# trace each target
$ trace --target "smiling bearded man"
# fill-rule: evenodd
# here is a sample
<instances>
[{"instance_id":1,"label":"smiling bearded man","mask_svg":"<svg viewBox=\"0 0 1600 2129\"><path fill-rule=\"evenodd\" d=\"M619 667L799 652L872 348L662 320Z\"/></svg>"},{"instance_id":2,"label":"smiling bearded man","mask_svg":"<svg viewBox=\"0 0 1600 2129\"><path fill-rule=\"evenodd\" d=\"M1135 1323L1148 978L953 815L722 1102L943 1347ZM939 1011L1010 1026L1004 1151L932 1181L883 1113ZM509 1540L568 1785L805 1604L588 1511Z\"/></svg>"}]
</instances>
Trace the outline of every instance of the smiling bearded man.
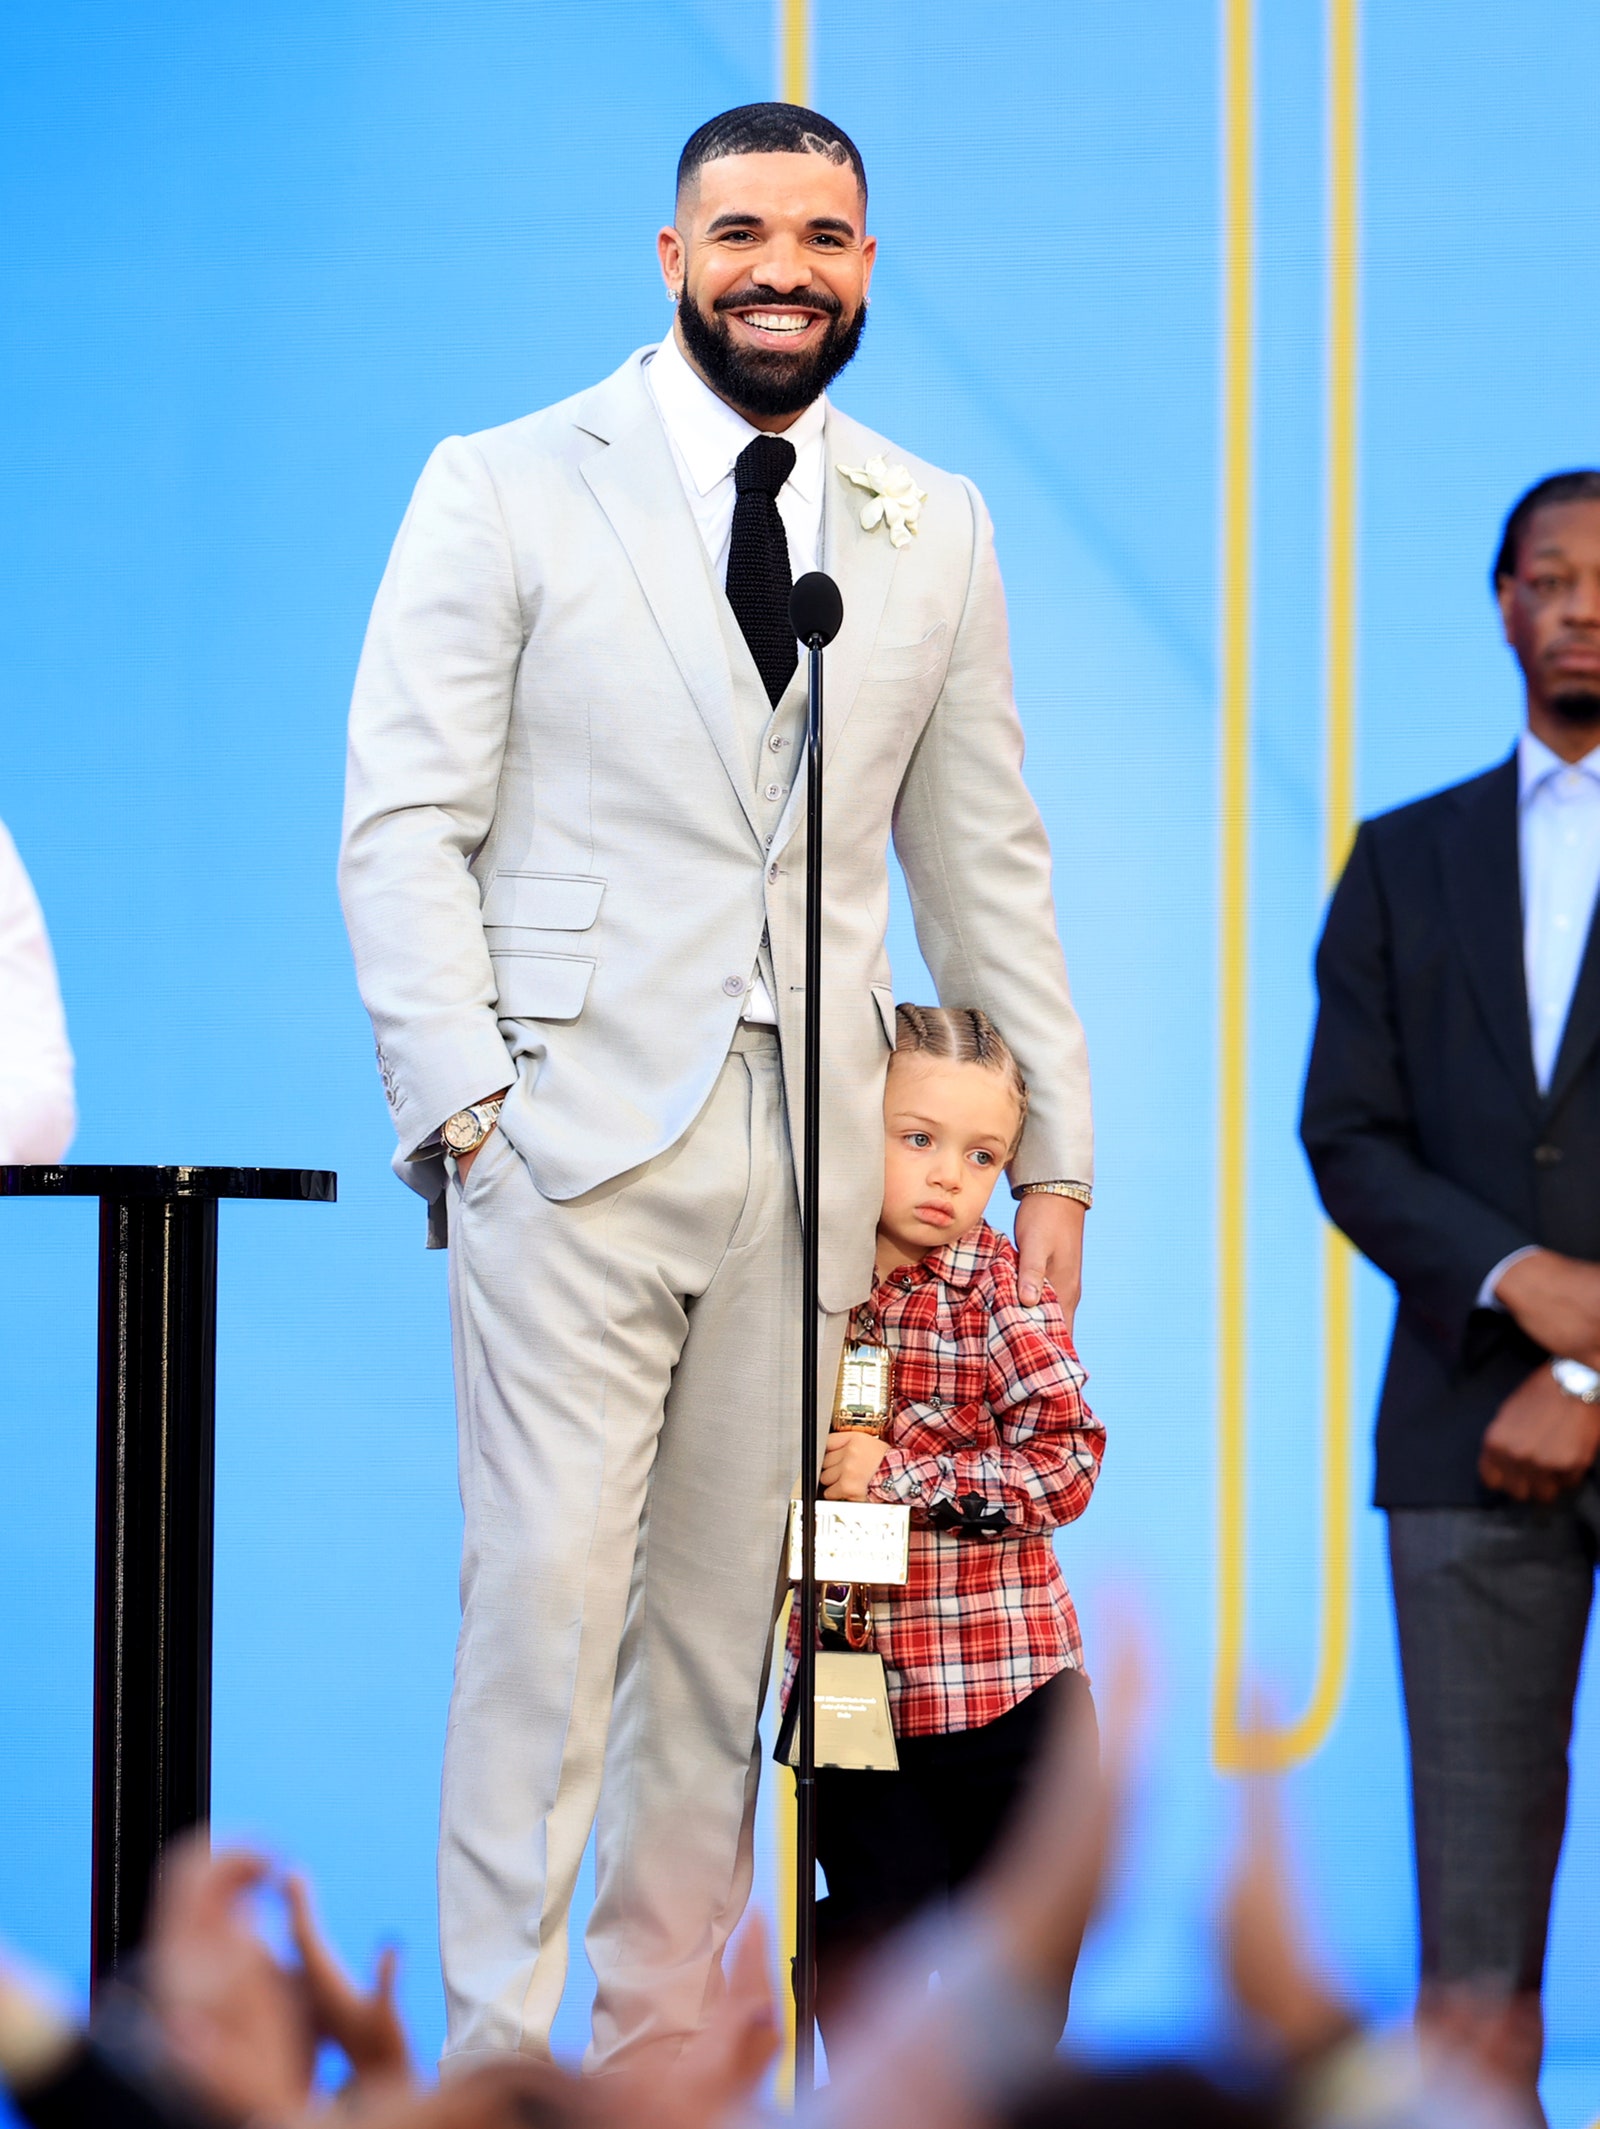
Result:
<instances>
[{"instance_id":1,"label":"smiling bearded man","mask_svg":"<svg viewBox=\"0 0 1600 2129\"><path fill-rule=\"evenodd\" d=\"M1025 1301L1050 1277L1069 1312L1076 1299L1091 1153L1087 1066L1055 930L1047 841L1023 781L1001 585L978 493L845 418L821 395L859 343L874 256L860 155L838 128L802 107L764 104L725 113L693 135L680 160L675 220L657 239L676 329L589 392L499 429L441 444L420 480L375 604L352 709L342 893L406 1180L432 1200L435 1239L448 1230L464 1520L463 1613L446 1753L439 1864L450 2061L545 2050L567 1971L567 1916L590 1827L596 1827L596 1894L586 1942L597 1980L591 2065L671 2057L700 2022L749 1890L758 1733L788 1499L798 1474L799 1229L792 1152L803 1008L804 808L795 773L806 687L786 609L792 577L824 566L841 585L845 622L830 652L822 1156L822 1380L831 1386L848 1309L869 1291L882 1164L881 1088L896 1031L885 936L890 829L943 1001L985 1009L1003 1030L1034 1092L1027 1132L1012 1163ZM841 471L881 456L924 497L914 531L877 513ZM993 1520L981 1473L962 1472L963 1506Z\"/></svg>"}]
</instances>

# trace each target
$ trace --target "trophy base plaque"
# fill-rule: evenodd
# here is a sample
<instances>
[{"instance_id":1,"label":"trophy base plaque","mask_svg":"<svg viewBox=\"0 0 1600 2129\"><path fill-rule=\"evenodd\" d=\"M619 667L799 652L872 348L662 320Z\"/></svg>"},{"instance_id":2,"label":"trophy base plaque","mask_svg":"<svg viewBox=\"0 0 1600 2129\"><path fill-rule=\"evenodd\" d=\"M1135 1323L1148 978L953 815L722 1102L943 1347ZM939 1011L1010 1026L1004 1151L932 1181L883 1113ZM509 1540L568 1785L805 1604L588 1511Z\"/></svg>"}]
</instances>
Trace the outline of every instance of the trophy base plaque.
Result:
<instances>
[{"instance_id":1,"label":"trophy base plaque","mask_svg":"<svg viewBox=\"0 0 1600 2129\"><path fill-rule=\"evenodd\" d=\"M888 1706L883 1660L877 1653L853 1653L819 1650L816 1657L815 1726L816 1767L866 1771L899 1771L898 1753ZM774 1756L781 1763L796 1766L798 1759L798 1703L791 1695Z\"/></svg>"}]
</instances>

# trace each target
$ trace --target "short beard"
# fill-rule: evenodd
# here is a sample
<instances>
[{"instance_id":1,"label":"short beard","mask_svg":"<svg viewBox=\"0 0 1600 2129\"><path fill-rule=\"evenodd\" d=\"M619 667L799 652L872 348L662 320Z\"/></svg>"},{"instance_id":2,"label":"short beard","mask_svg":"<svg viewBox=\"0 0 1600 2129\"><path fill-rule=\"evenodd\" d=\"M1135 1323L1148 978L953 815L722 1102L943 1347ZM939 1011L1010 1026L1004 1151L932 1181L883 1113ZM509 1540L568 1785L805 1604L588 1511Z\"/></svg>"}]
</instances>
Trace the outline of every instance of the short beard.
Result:
<instances>
[{"instance_id":1,"label":"short beard","mask_svg":"<svg viewBox=\"0 0 1600 2129\"><path fill-rule=\"evenodd\" d=\"M1575 728L1593 727L1600 724L1600 692L1584 689L1569 689L1548 699L1546 706L1550 714L1562 723Z\"/></svg>"},{"instance_id":2,"label":"short beard","mask_svg":"<svg viewBox=\"0 0 1600 2129\"><path fill-rule=\"evenodd\" d=\"M847 321L836 298L812 290L800 307L821 311L830 318L829 329L813 351L792 356L777 350L753 349L735 344L724 316L708 319L690 296L686 281L679 297L678 314L684 345L710 386L733 407L749 416L778 417L797 415L817 399L857 354L867 318L864 301ZM719 300L717 312L765 300L775 309L795 307L795 300L756 288Z\"/></svg>"}]
</instances>

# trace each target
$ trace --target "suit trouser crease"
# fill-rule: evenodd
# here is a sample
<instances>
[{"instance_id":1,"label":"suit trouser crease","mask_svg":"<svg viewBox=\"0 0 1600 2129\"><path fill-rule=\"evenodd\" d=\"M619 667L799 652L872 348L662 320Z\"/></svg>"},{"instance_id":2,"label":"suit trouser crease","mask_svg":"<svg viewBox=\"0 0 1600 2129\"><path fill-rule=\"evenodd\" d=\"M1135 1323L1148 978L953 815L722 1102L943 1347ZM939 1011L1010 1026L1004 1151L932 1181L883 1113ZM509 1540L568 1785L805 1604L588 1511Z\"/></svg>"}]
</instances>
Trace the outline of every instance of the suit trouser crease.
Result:
<instances>
[{"instance_id":1,"label":"suit trouser crease","mask_svg":"<svg viewBox=\"0 0 1600 2129\"><path fill-rule=\"evenodd\" d=\"M1552 1891L1564 1833L1572 1716L1600 1546L1600 1492L1592 1476L1576 1497L1556 1504L1394 1509L1389 1512L1390 1563L1407 1714L1424 1983L1468 1982L1510 1993L1537 1993L1541 1986Z\"/></svg>"},{"instance_id":2,"label":"suit trouser crease","mask_svg":"<svg viewBox=\"0 0 1600 2129\"><path fill-rule=\"evenodd\" d=\"M452 1199L452 1278L464 1525L461 1632L446 1758L440 1856L441 1935L453 2054L545 2049L566 1976L568 1914L591 1824L596 1832L596 1894L587 1940L597 1983L592 2061L676 2044L698 2021L750 1883L758 1711L769 1656L773 1590L798 1453L798 1219L775 1039L742 1032L697 1123L672 1149L612 1184L564 1204L541 1198L512 1144L491 1140Z\"/></svg>"}]
</instances>

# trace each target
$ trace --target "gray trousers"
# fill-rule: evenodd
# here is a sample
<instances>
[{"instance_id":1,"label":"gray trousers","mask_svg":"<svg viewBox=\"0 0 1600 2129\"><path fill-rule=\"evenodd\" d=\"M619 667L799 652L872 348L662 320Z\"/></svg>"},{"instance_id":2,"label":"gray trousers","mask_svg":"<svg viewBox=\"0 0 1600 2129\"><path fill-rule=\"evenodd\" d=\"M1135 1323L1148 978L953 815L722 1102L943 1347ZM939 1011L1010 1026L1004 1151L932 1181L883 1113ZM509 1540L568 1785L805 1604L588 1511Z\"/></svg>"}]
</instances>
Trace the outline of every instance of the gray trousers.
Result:
<instances>
[{"instance_id":1,"label":"gray trousers","mask_svg":"<svg viewBox=\"0 0 1600 2129\"><path fill-rule=\"evenodd\" d=\"M448 2009L446 2060L457 2066L507 2051L544 2052L566 1978L568 1909L591 1826L596 1830L596 1896L586 1940L598 1983L590 2066L672 2056L700 2020L749 1890L763 1697L788 1501L798 1473L799 1227L775 1033L742 1028L705 1109L685 1137L658 1158L573 1201L545 1200L504 1132L493 1133L450 1199L450 1272L464 1517L462 1620L445 1756L440 1849L441 1948ZM823 1336L823 1378L831 1389L843 1319Z\"/></svg>"},{"instance_id":2,"label":"gray trousers","mask_svg":"<svg viewBox=\"0 0 1600 2129\"><path fill-rule=\"evenodd\" d=\"M1536 1994L1541 1988L1551 1894L1564 1831L1572 1714L1600 1547L1600 1490L1592 1473L1578 1493L1557 1504L1390 1510L1390 1561L1407 1712L1424 1983L1470 1982L1506 1994Z\"/></svg>"}]
</instances>

